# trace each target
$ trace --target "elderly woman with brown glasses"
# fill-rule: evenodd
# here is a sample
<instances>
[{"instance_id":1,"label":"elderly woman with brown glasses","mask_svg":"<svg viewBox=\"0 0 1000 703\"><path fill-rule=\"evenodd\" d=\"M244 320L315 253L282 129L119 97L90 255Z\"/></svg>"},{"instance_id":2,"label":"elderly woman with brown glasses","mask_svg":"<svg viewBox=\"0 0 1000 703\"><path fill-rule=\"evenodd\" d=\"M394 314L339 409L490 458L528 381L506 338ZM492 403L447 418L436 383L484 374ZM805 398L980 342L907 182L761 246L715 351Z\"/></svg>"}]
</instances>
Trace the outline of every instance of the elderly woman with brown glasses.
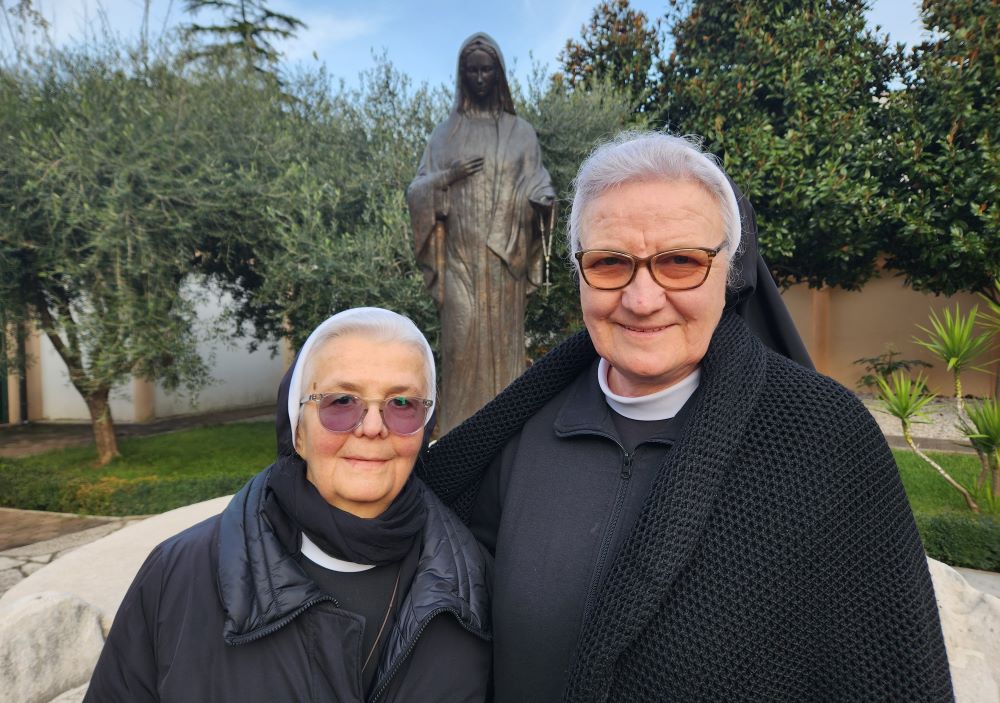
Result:
<instances>
[{"instance_id":1,"label":"elderly woman with brown glasses","mask_svg":"<svg viewBox=\"0 0 1000 703\"><path fill-rule=\"evenodd\" d=\"M602 145L584 162L576 176L569 245L580 276L580 301L586 329L537 362L487 406L431 447L424 477L435 490L470 520L474 533L495 553L494 618L494 692L497 703L536 701L945 701L953 699L947 660L925 557L893 458L874 420L851 392L767 347L747 323L780 348L781 328L747 306L758 262L752 213L714 160L691 141L658 133L636 133Z\"/></svg>"},{"instance_id":2,"label":"elderly woman with brown glasses","mask_svg":"<svg viewBox=\"0 0 1000 703\"><path fill-rule=\"evenodd\" d=\"M278 415L279 459L244 486L224 512L169 539L152 552L123 600L88 690L87 701L240 701L443 701L473 703L485 700L490 666L489 591L490 558L458 519L411 473L432 426L429 419L435 396L435 363L428 343L410 320L381 308L358 308L334 315L311 333L285 383Z\"/></svg>"}]
</instances>

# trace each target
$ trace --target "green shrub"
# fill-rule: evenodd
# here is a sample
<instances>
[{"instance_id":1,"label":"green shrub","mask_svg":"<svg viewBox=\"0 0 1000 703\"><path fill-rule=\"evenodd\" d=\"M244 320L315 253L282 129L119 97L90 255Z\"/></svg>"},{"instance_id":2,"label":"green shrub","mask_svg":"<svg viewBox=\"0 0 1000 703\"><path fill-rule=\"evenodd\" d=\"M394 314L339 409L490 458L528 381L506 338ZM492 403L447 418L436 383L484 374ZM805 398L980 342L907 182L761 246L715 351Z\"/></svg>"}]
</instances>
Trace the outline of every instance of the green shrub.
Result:
<instances>
[{"instance_id":1,"label":"green shrub","mask_svg":"<svg viewBox=\"0 0 1000 703\"><path fill-rule=\"evenodd\" d=\"M1000 522L991 516L948 512L942 512L935 514L915 514L916 522L928 556L953 566L958 566L990 571L1000 571Z\"/></svg>"}]
</instances>

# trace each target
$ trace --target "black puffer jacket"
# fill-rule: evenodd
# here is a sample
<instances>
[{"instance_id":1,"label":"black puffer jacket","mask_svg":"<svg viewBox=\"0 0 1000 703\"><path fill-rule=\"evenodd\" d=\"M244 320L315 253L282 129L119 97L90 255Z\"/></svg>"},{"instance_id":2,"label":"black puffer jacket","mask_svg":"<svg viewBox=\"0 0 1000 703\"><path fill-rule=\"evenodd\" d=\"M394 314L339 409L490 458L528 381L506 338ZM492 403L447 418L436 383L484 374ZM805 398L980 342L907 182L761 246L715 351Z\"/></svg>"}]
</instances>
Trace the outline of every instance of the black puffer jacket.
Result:
<instances>
[{"instance_id":1,"label":"black puffer jacket","mask_svg":"<svg viewBox=\"0 0 1000 703\"><path fill-rule=\"evenodd\" d=\"M164 542L152 552L124 598L91 682L85 701L213 701L267 701L363 701L361 670L361 617L341 609L309 579L284 544L282 535L294 530L290 524L273 524L283 513L265 509L270 468L253 478L233 499L225 511ZM490 663L489 588L491 563L469 532L428 490L422 490L428 513L415 573L396 614L396 622L383 651L370 701L481 701L485 698Z\"/></svg>"}]
</instances>

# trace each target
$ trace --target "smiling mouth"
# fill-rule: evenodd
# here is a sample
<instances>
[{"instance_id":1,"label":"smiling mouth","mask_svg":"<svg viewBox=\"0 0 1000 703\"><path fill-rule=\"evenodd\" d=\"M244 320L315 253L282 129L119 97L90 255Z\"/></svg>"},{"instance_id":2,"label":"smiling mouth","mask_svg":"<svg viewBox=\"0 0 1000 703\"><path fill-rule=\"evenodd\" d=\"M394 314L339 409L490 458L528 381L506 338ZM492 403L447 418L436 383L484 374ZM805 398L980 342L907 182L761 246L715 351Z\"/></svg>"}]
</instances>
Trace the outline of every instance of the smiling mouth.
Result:
<instances>
[{"instance_id":1,"label":"smiling mouth","mask_svg":"<svg viewBox=\"0 0 1000 703\"><path fill-rule=\"evenodd\" d=\"M654 327L638 327L630 326L625 324L619 323L620 327L621 327L628 331L638 333L647 334L659 332L665 330L672 325L666 325Z\"/></svg>"}]
</instances>

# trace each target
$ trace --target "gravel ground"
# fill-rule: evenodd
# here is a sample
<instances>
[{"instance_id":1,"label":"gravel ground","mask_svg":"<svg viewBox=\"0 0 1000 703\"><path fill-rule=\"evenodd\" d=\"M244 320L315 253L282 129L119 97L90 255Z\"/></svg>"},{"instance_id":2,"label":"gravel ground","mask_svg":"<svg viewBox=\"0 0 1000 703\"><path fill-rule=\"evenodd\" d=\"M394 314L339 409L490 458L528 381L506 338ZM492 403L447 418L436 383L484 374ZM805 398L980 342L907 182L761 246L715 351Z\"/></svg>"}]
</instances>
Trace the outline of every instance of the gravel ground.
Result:
<instances>
[{"instance_id":1,"label":"gravel ground","mask_svg":"<svg viewBox=\"0 0 1000 703\"><path fill-rule=\"evenodd\" d=\"M936 398L925 407L924 417L912 424L912 431L916 442L919 446L922 440L933 440L931 444L952 441L957 442L966 447L970 446L958 428L958 415L953 399ZM881 409L883 404L874 395L860 394L861 399L878 423L886 437L902 437L902 428L899 420Z\"/></svg>"}]
</instances>

